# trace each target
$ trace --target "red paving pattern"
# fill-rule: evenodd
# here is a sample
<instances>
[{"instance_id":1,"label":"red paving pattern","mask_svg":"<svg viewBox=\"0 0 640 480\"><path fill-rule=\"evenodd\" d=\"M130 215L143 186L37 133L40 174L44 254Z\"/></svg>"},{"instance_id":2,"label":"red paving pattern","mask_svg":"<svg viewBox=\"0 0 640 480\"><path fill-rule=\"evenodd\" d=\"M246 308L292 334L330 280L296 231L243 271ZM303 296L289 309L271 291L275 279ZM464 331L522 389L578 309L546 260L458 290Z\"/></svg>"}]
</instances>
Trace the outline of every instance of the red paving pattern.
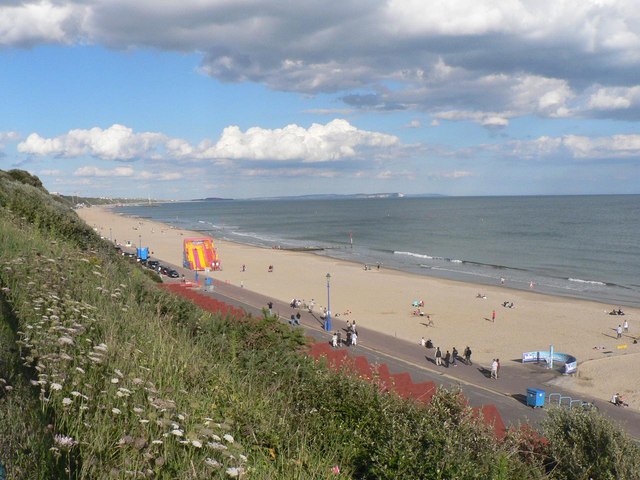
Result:
<instances>
[{"instance_id":1,"label":"red paving pattern","mask_svg":"<svg viewBox=\"0 0 640 480\"><path fill-rule=\"evenodd\" d=\"M208 296L203 295L192 289L190 284L172 283L164 283L159 285L159 287L181 296L191 301L203 309L213 313L219 313L224 316L228 315L239 319L246 316L246 312L243 310L232 306Z\"/></svg>"},{"instance_id":2,"label":"red paving pattern","mask_svg":"<svg viewBox=\"0 0 640 480\"><path fill-rule=\"evenodd\" d=\"M414 383L409 373L405 372L391 374L386 364L372 366L364 356L353 357L344 348L333 348L326 342L316 342L311 345L308 351L309 355L317 360L324 357L329 368L338 371L349 372L359 377L377 384L381 391L394 392L402 398L411 399L423 404L429 404L437 389L436 383L430 381L426 382ZM164 289L188 299L206 311L228 315L238 319L247 316L244 310L237 308L193 290L189 284L171 283L166 283L159 286ZM482 417L487 424L493 427L496 437L500 439L505 436L506 428L503 420L495 405L486 405L474 409L474 414Z\"/></svg>"},{"instance_id":3,"label":"red paving pattern","mask_svg":"<svg viewBox=\"0 0 640 480\"><path fill-rule=\"evenodd\" d=\"M437 389L436 383L430 381L418 383L414 383L409 373L405 372L391 374L386 364L372 366L364 356L351 356L345 349L332 347L328 342L316 342L309 347L309 355L318 360L325 358L328 367L334 370L350 372L362 378L376 383L382 391L389 391L394 392L402 398L411 399L423 404L429 404ZM474 414L483 418L485 422L492 427L497 438L502 439L506 433L506 428L503 420L495 405L485 405L478 408L473 408Z\"/></svg>"}]
</instances>

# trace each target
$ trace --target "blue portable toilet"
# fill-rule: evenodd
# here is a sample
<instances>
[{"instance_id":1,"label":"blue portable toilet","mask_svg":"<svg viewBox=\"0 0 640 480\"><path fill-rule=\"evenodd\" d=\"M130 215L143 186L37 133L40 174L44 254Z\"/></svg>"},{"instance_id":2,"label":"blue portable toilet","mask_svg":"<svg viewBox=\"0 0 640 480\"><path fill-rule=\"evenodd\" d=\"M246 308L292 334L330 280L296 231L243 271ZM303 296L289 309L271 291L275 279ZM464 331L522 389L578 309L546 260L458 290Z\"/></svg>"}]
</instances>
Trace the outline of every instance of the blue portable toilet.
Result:
<instances>
[{"instance_id":1,"label":"blue portable toilet","mask_svg":"<svg viewBox=\"0 0 640 480\"><path fill-rule=\"evenodd\" d=\"M139 247L141 248L137 248L137 255L140 260L144 261L148 260L149 254L149 252L148 247L143 247L145 248Z\"/></svg>"},{"instance_id":2,"label":"blue portable toilet","mask_svg":"<svg viewBox=\"0 0 640 480\"><path fill-rule=\"evenodd\" d=\"M531 406L533 408L540 407L544 407L545 395L545 391L543 390L532 388L527 388L527 406Z\"/></svg>"}]
</instances>

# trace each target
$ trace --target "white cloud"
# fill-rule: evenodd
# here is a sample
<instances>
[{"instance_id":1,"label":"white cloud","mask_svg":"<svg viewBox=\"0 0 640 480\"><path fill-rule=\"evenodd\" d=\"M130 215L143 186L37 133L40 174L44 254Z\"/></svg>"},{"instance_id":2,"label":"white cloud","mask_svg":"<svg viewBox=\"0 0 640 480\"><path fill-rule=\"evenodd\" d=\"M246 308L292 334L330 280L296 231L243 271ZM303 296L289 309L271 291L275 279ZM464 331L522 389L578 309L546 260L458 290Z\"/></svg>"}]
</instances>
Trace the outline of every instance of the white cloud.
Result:
<instances>
[{"instance_id":1,"label":"white cloud","mask_svg":"<svg viewBox=\"0 0 640 480\"><path fill-rule=\"evenodd\" d=\"M93 166L84 166L74 170L73 175L79 177L108 177L131 178L142 180L172 181L184 178L183 174L178 172L162 171L151 172L147 171L135 171L133 167L129 166L122 166L111 169L104 169ZM58 176L62 174L59 170L53 170L48 174Z\"/></svg>"},{"instance_id":2,"label":"white cloud","mask_svg":"<svg viewBox=\"0 0 640 480\"><path fill-rule=\"evenodd\" d=\"M107 129L96 127L87 130L79 129L71 130L67 134L52 138L44 138L36 133L30 134L25 141L18 144L18 151L22 153L72 158L88 155L105 160L134 160L138 158L154 158L162 155L161 149L170 148L178 149L178 140L173 140L171 144L166 136L152 132L134 133L132 129L122 125L115 124Z\"/></svg>"},{"instance_id":3,"label":"white cloud","mask_svg":"<svg viewBox=\"0 0 640 480\"><path fill-rule=\"evenodd\" d=\"M510 153L515 157L532 159L541 158L564 158L568 156L575 159L585 160L612 159L623 159L640 160L640 135L629 134L631 135L619 135L596 137L591 137L575 135L567 135L560 137L543 137L530 141L523 141L511 142L507 147L512 149Z\"/></svg>"},{"instance_id":4,"label":"white cloud","mask_svg":"<svg viewBox=\"0 0 640 480\"><path fill-rule=\"evenodd\" d=\"M73 172L73 176L86 177L130 177L134 176L134 170L132 167L128 166L117 167L112 169L103 169L93 166L85 166L77 169Z\"/></svg>"},{"instance_id":5,"label":"white cloud","mask_svg":"<svg viewBox=\"0 0 640 480\"><path fill-rule=\"evenodd\" d=\"M598 89L588 97L588 107L595 110L625 110L634 107L640 106L640 85L633 87L603 87Z\"/></svg>"},{"instance_id":6,"label":"white cloud","mask_svg":"<svg viewBox=\"0 0 640 480\"><path fill-rule=\"evenodd\" d=\"M20 139L20 135L16 132L12 131L8 131L4 132L0 132L0 148L4 148L6 142L14 142Z\"/></svg>"},{"instance_id":7,"label":"white cloud","mask_svg":"<svg viewBox=\"0 0 640 480\"><path fill-rule=\"evenodd\" d=\"M435 119L432 121L432 125L437 126L439 125L439 120L460 121L472 121L488 128L502 128L508 126L509 122L508 118L496 112L449 111L444 111L434 115Z\"/></svg>"},{"instance_id":8,"label":"white cloud","mask_svg":"<svg viewBox=\"0 0 640 480\"><path fill-rule=\"evenodd\" d=\"M0 45L11 46L30 46L45 43L70 43L79 41L85 33L82 25L85 17L89 12L89 7L73 2L54 2L43 0L41 1L29 1L6 5L0 5Z\"/></svg>"},{"instance_id":9,"label":"white cloud","mask_svg":"<svg viewBox=\"0 0 640 480\"><path fill-rule=\"evenodd\" d=\"M444 179L458 179L470 177L474 175L471 171L457 170L453 171L437 172L430 175L432 177Z\"/></svg>"},{"instance_id":10,"label":"white cloud","mask_svg":"<svg viewBox=\"0 0 640 480\"><path fill-rule=\"evenodd\" d=\"M368 90L382 97L379 107L412 109L431 112L457 110L496 112L503 118L532 114L547 117L563 117L590 113L573 109L568 103L589 104L581 95L598 84L603 88L634 88L640 63L640 11L636 0L501 0L434 0L426 7L422 0L345 0L331 8L317 0L283 3L270 0L183 0L179 2L159 2L155 0L29 0L0 5L0 44L11 47L44 44L97 44L120 49L147 48L202 54L201 72L227 82L253 81L274 89L307 93ZM604 105L640 110L633 101L626 107L624 94L601 92L591 102L602 115ZM397 82L393 93L385 90L389 80ZM361 109L371 108L365 103L351 103Z\"/></svg>"},{"instance_id":11,"label":"white cloud","mask_svg":"<svg viewBox=\"0 0 640 480\"><path fill-rule=\"evenodd\" d=\"M18 145L18 151L27 154L68 158L75 158L89 155L103 160L130 161L141 159L164 160L198 159L219 160L223 163L229 160L299 161L306 163L334 161L379 152L391 147L401 147L398 137L382 133L357 129L345 120L336 119L324 125L314 123L307 129L294 124L278 129L250 128L243 132L238 126L225 127L217 143L207 139L195 147L184 140L169 137L160 133L148 132L136 133L130 128L116 124L104 130L96 127L88 130L74 130L54 138L44 138L34 132Z\"/></svg>"},{"instance_id":12,"label":"white cloud","mask_svg":"<svg viewBox=\"0 0 640 480\"><path fill-rule=\"evenodd\" d=\"M324 125L313 123L308 129L295 125L289 125L280 129L264 129L256 126L243 132L236 126L226 127L216 144L203 148L198 156L205 158L248 159L257 160L300 160L304 162L323 162L357 157L359 149L378 149L400 145L398 137L382 133L366 131L358 129L345 120L336 119Z\"/></svg>"}]
</instances>

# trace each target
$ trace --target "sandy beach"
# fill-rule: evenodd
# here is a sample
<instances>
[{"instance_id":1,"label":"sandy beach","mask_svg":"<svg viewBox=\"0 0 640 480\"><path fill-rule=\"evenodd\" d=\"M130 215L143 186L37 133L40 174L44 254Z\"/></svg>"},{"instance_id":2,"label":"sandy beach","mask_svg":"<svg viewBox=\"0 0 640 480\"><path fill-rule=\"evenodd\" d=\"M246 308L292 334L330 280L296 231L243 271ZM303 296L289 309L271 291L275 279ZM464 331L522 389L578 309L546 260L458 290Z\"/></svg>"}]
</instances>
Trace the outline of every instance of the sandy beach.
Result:
<instances>
[{"instance_id":1,"label":"sandy beach","mask_svg":"<svg viewBox=\"0 0 640 480\"><path fill-rule=\"evenodd\" d=\"M608 401L615 392L622 393L633 409L640 409L640 345L632 342L640 336L640 309L623 306L626 316L609 316L612 305L515 290L506 285L485 286L416 275L382 268L366 270L361 265L308 253L255 247L214 239L224 270L206 274L217 280L228 282L285 302L294 298L316 303L314 310L321 311L327 302L327 273L331 274L331 314L383 333L417 343L424 336L445 351L455 347L461 352L468 344L472 349L475 362L489 364L494 357L500 358L502 364L519 364L524 352L541 350L547 351L552 344L556 352L571 354L578 359L578 375L560 377L557 382L570 389ZM78 209L79 216L104 237L120 244L137 244L139 240L153 252L153 257L178 266L182 266L182 242L184 238L203 234L178 229L156 222L119 215L104 207ZM413 300L424 300L423 310L435 324L427 327L427 317L413 315ZM617 339L615 328L626 320L630 331ZM514 308L502 307L504 301L513 302ZM268 273L268 265L273 265L275 271ZM476 298L480 292L487 298Z\"/></svg>"}]
</instances>

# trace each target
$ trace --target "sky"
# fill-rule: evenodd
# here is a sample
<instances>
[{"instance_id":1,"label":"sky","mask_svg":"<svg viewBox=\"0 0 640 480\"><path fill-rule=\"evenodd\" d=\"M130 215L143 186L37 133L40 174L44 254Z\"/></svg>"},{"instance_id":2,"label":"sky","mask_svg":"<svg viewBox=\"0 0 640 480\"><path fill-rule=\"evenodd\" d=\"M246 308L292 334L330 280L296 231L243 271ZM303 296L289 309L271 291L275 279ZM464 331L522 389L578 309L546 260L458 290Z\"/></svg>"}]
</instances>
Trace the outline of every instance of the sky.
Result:
<instances>
[{"instance_id":1,"label":"sky","mask_svg":"<svg viewBox=\"0 0 640 480\"><path fill-rule=\"evenodd\" d=\"M0 0L0 169L21 168L38 176L49 191L70 195L170 199L214 197L243 198L334 193L341 194L395 192L408 194L481 195L640 194L640 11L637 0L359 0L324 1L202 0Z\"/></svg>"}]
</instances>

